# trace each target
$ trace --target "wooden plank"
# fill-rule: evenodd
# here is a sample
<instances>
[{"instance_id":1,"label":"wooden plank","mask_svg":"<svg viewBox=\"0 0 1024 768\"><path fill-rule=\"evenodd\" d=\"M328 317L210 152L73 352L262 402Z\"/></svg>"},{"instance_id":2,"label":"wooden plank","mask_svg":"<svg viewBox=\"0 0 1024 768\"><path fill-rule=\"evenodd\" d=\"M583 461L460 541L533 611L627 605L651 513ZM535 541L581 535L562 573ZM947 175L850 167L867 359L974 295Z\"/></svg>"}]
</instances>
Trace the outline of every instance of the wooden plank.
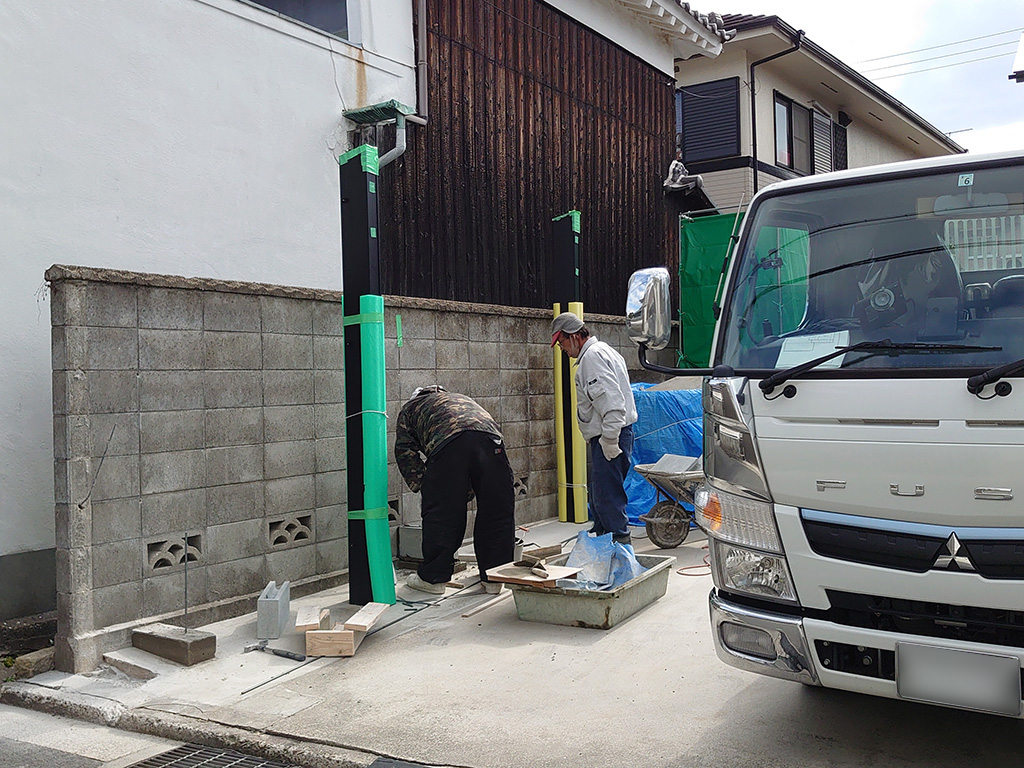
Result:
<instances>
[{"instance_id":1,"label":"wooden plank","mask_svg":"<svg viewBox=\"0 0 1024 768\"><path fill-rule=\"evenodd\" d=\"M473 608L462 614L463 619L464 618L472 616L486 609L507 598L512 594L511 590L505 589L492 599L484 603Z\"/></svg>"},{"instance_id":2,"label":"wooden plank","mask_svg":"<svg viewBox=\"0 0 1024 768\"><path fill-rule=\"evenodd\" d=\"M384 603L370 602L365 605L350 618L344 622L344 628L350 630L362 631L364 632L370 629L390 606Z\"/></svg>"},{"instance_id":3,"label":"wooden plank","mask_svg":"<svg viewBox=\"0 0 1024 768\"><path fill-rule=\"evenodd\" d=\"M549 575L546 578L533 574L529 568L516 566L512 562L504 565L487 570L488 579L492 581L537 586L556 587L556 580L573 578L583 568L579 567L573 567L546 565L545 568Z\"/></svg>"},{"instance_id":4,"label":"wooden plank","mask_svg":"<svg viewBox=\"0 0 1024 768\"><path fill-rule=\"evenodd\" d=\"M367 632L344 629L342 623L337 623L331 630L313 630L305 632L306 642L306 655L310 657L350 657L354 655Z\"/></svg>"},{"instance_id":5,"label":"wooden plank","mask_svg":"<svg viewBox=\"0 0 1024 768\"><path fill-rule=\"evenodd\" d=\"M300 632L305 632L311 630L325 630L330 628L330 609L314 607L299 608L296 618L295 629Z\"/></svg>"},{"instance_id":6,"label":"wooden plank","mask_svg":"<svg viewBox=\"0 0 1024 768\"><path fill-rule=\"evenodd\" d=\"M550 546L527 549L523 549L522 558L525 561L537 561L560 555L562 550L562 544L555 544Z\"/></svg>"}]
</instances>

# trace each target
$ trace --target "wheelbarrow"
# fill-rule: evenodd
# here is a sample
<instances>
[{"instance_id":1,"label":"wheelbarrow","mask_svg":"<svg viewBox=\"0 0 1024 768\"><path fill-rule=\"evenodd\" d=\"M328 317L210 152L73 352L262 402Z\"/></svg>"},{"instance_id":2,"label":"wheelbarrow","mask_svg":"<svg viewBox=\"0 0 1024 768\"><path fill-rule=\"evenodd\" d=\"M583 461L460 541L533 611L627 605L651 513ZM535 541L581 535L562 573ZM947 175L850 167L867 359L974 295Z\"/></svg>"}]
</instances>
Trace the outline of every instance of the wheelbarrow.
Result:
<instances>
[{"instance_id":1,"label":"wheelbarrow","mask_svg":"<svg viewBox=\"0 0 1024 768\"><path fill-rule=\"evenodd\" d=\"M655 463L637 465L633 468L657 490L656 502L647 514L639 516L639 520L644 522L649 539L660 548L674 548L682 544L688 536L694 513L683 507L683 502L692 506L694 493L704 478L702 457L696 457L665 454Z\"/></svg>"}]
</instances>

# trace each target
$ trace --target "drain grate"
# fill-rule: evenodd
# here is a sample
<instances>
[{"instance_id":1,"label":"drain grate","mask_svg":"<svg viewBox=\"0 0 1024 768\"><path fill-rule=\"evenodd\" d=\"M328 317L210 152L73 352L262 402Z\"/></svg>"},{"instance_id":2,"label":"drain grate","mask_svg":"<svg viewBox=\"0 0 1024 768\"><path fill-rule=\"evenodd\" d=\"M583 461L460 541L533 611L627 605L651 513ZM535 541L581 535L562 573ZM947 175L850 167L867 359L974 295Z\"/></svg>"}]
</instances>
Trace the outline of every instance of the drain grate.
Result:
<instances>
[{"instance_id":1,"label":"drain grate","mask_svg":"<svg viewBox=\"0 0 1024 768\"><path fill-rule=\"evenodd\" d=\"M297 768L296 766L275 761L257 758L230 750L206 747L190 744L186 744L167 752L134 764L128 768Z\"/></svg>"}]
</instances>

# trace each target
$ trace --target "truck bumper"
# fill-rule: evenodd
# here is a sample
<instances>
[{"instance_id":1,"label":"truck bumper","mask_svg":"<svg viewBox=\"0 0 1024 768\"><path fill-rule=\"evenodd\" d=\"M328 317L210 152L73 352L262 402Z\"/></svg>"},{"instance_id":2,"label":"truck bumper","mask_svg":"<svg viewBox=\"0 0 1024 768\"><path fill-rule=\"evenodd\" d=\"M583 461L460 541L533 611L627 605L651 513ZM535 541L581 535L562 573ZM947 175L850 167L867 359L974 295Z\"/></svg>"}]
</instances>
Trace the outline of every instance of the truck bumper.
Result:
<instances>
[{"instance_id":1,"label":"truck bumper","mask_svg":"<svg viewBox=\"0 0 1024 768\"><path fill-rule=\"evenodd\" d=\"M810 653L802 619L761 609L754 609L729 602L712 589L709 596L709 605L713 636L716 653L723 662L741 669L810 685L820 685Z\"/></svg>"}]
</instances>

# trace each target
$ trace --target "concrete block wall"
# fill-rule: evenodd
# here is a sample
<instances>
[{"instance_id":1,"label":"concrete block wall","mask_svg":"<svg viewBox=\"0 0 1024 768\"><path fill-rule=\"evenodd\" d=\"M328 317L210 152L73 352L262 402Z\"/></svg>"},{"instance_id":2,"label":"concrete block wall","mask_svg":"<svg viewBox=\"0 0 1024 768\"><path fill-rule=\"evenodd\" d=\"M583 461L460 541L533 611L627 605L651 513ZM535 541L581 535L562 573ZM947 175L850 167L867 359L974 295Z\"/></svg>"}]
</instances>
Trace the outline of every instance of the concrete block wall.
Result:
<instances>
[{"instance_id":1,"label":"concrete block wall","mask_svg":"<svg viewBox=\"0 0 1024 768\"><path fill-rule=\"evenodd\" d=\"M51 289L58 620L56 668L79 673L96 667L104 651L129 645L132 628L157 621L193 626L252 611L267 581L290 581L295 597L335 585L347 579L347 513L342 306L338 292L54 265L46 274ZM419 521L419 497L406 490L393 460L394 426L401 405L416 387L434 382L476 398L502 424L516 481L518 523L534 522L557 515L553 420L553 353L550 347L550 312L386 296L385 324L389 439L389 492L395 525ZM589 325L636 366L636 351L615 318L587 318Z\"/></svg>"}]
</instances>

